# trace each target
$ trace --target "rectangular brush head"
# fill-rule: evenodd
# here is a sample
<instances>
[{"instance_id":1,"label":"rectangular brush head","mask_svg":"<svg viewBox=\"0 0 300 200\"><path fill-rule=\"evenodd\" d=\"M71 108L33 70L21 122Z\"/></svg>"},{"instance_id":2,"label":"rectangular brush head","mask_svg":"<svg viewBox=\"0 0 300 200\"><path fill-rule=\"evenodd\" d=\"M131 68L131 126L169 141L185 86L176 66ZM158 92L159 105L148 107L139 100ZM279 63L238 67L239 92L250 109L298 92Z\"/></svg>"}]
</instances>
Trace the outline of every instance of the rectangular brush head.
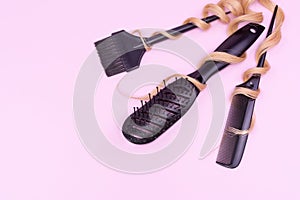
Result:
<instances>
[{"instance_id":1,"label":"rectangular brush head","mask_svg":"<svg viewBox=\"0 0 300 200\"><path fill-rule=\"evenodd\" d=\"M101 62L107 76L112 76L124 72L128 72L133 70L139 67L142 57L146 51L146 50L140 37L135 36L123 30L118 32L114 33L109 37L96 42L95 41L95 46Z\"/></svg>"}]
</instances>

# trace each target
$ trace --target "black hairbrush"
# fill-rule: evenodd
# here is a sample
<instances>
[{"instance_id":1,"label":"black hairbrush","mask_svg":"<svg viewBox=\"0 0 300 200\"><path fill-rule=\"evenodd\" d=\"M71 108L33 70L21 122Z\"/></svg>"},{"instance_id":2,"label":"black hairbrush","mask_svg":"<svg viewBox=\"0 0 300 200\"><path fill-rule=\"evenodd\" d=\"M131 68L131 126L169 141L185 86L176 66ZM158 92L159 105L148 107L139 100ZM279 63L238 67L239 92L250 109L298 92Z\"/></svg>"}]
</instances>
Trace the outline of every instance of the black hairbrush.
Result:
<instances>
[{"instance_id":1,"label":"black hairbrush","mask_svg":"<svg viewBox=\"0 0 300 200\"><path fill-rule=\"evenodd\" d=\"M128 72L138 68L140 64L141 60L143 56L146 51L145 46L142 39L123 30L118 32L114 33L109 37L96 42L95 41L95 45L103 67L107 76L112 76L124 72ZM175 28L166 32L173 36L177 36L182 33L184 33L198 27L192 23L188 23ZM148 38L144 38L144 41L147 46L153 46L153 45L168 39L167 37L161 34L157 34ZM207 23L217 20L219 17L215 15L201 19ZM227 12L226 14L231 13Z\"/></svg>"},{"instance_id":2,"label":"black hairbrush","mask_svg":"<svg viewBox=\"0 0 300 200\"><path fill-rule=\"evenodd\" d=\"M247 140L248 136L248 131L238 131L241 130L248 130L251 124L253 112L254 111L255 99L246 96L242 94L238 94L233 96L232 102L227 121L216 162L221 165L225 167L232 168L236 168L240 163L243 155ZM245 88L256 91L258 91L261 74L254 74L245 82L235 87L241 88ZM271 35L277 12L279 6L276 6L274 12L267 35L267 37ZM257 67L263 67L265 62L266 56L265 52L259 59Z\"/></svg>"},{"instance_id":3,"label":"black hairbrush","mask_svg":"<svg viewBox=\"0 0 300 200\"><path fill-rule=\"evenodd\" d=\"M180 78L170 84L159 91L157 90L157 94L151 98L147 103L143 104L141 108L134 108L134 113L129 116L125 121L122 128L123 135L131 142L137 144L143 144L148 143L156 139L181 118L190 108L198 95L200 91L188 79ZM250 23L237 31L224 41L215 51L228 53L236 56L240 56L254 43L264 30L264 27L258 24ZM229 63L223 62L217 62L207 61L202 65L200 69L192 73L188 76L193 78L204 84L205 84L208 79L217 72L229 65Z\"/></svg>"}]
</instances>

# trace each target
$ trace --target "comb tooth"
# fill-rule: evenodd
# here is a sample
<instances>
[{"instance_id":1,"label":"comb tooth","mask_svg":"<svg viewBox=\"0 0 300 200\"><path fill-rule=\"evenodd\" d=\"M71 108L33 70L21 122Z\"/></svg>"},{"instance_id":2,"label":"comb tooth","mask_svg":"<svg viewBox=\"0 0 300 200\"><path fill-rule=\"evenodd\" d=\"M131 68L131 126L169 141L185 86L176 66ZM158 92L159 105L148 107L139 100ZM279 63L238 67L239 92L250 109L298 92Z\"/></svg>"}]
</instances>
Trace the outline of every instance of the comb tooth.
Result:
<instances>
[{"instance_id":1,"label":"comb tooth","mask_svg":"<svg viewBox=\"0 0 300 200\"><path fill-rule=\"evenodd\" d=\"M175 78L176 82L178 78L176 76Z\"/></svg>"},{"instance_id":2,"label":"comb tooth","mask_svg":"<svg viewBox=\"0 0 300 200\"><path fill-rule=\"evenodd\" d=\"M164 87L166 87L166 81L164 80L163 79Z\"/></svg>"},{"instance_id":3,"label":"comb tooth","mask_svg":"<svg viewBox=\"0 0 300 200\"><path fill-rule=\"evenodd\" d=\"M159 90L158 86L156 87L157 93L158 94L159 94Z\"/></svg>"},{"instance_id":4,"label":"comb tooth","mask_svg":"<svg viewBox=\"0 0 300 200\"><path fill-rule=\"evenodd\" d=\"M150 102L151 100L151 95L152 94L148 93L149 99Z\"/></svg>"}]
</instances>

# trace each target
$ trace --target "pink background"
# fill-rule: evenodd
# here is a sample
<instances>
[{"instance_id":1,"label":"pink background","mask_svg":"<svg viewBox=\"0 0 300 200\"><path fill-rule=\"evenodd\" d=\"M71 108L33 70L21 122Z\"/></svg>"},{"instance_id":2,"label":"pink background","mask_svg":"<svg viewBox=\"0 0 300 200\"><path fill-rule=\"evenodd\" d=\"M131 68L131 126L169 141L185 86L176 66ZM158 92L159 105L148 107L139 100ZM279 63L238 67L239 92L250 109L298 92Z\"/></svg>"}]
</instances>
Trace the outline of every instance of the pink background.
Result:
<instances>
[{"instance_id":1,"label":"pink background","mask_svg":"<svg viewBox=\"0 0 300 200\"><path fill-rule=\"evenodd\" d=\"M199 136L191 147L181 159L173 165L159 172L143 175L122 174L100 164L89 155L82 145L77 135L73 118L72 99L75 81L82 64L87 57L94 49L93 42L121 29L130 30L147 27L168 28L178 25L186 18L192 16L199 16L205 4L217 1L163 1L159 0L145 1L138 0L122 1L113 0L107 1L46 1L30 0L26 1L2 1L0 9L0 70L1 106L0 119L1 123L0 158L0 200L32 199L58 199L88 200L101 199L239 199L300 199L299 185L300 181L299 141L300 137L298 128L300 108L299 79L300 68L295 61L299 56L299 42L298 13L296 1L276 1L286 11L286 19L283 29L283 40L268 56L273 68L268 75L264 77L261 85L262 93L256 106L257 123L250 137L242 164L236 170L229 170L215 164L217 150L204 160L198 160L201 145L203 141L203 135ZM211 52L225 37L225 26L216 22L208 32L195 31L186 34ZM241 81L241 73L246 69L255 65L251 49L248 59L242 64L232 67L221 74L228 99L234 85ZM264 24L268 26L270 13L259 7L255 7L265 12L266 16ZM202 94L202 102L209 102L209 94Z\"/></svg>"}]
</instances>

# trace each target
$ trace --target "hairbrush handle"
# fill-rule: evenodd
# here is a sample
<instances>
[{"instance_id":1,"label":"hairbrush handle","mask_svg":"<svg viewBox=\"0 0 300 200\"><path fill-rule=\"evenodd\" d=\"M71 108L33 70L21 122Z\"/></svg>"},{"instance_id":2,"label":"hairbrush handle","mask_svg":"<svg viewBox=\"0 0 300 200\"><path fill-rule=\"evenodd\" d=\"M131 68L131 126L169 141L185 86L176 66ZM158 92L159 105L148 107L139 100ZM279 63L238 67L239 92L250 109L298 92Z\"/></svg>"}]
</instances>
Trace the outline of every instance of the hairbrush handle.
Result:
<instances>
[{"instance_id":1,"label":"hairbrush handle","mask_svg":"<svg viewBox=\"0 0 300 200\"><path fill-rule=\"evenodd\" d=\"M237 95L233 96L232 102L228 117L227 122L221 143L218 154L216 162L221 165L230 168L236 168L241 161L247 141L249 127L250 129L255 104L255 100L242 94ZM253 74L247 81L240 85L236 86L237 87L249 89L254 91L258 91L260 80L260 74ZM276 5L273 14L267 34L267 37L271 35L275 21L278 8ZM257 67L263 67L266 59L266 51L259 59Z\"/></svg>"},{"instance_id":2,"label":"hairbrush handle","mask_svg":"<svg viewBox=\"0 0 300 200\"><path fill-rule=\"evenodd\" d=\"M235 56L240 56L254 43L264 30L265 28L262 26L258 24L254 23L249 23L237 31L226 39L215 51L216 52L225 52ZM226 62L215 62L207 61L196 71L188 75L188 76L192 77L196 79L202 83L206 83L207 80L216 73L224 68L230 64Z\"/></svg>"},{"instance_id":3,"label":"hairbrush handle","mask_svg":"<svg viewBox=\"0 0 300 200\"><path fill-rule=\"evenodd\" d=\"M135 144L145 144L155 140L177 122L191 108L200 91L194 84L187 79L181 78L170 83L160 90L157 86L157 94L153 96L149 95L149 101L144 103L142 100L142 106L139 108L134 108L134 112L124 121L122 128L122 132L126 139ZM250 23L237 31L222 43L216 50L230 53L237 56L242 55L257 39L263 31L264 27L260 25ZM188 75L196 78L201 82L207 80L202 78L203 77L208 79L214 73L230 64L223 62L206 62L200 69L200 70ZM252 27L256 32L250 32ZM206 71L200 71L203 67ZM214 67L214 71L210 69Z\"/></svg>"}]
</instances>

